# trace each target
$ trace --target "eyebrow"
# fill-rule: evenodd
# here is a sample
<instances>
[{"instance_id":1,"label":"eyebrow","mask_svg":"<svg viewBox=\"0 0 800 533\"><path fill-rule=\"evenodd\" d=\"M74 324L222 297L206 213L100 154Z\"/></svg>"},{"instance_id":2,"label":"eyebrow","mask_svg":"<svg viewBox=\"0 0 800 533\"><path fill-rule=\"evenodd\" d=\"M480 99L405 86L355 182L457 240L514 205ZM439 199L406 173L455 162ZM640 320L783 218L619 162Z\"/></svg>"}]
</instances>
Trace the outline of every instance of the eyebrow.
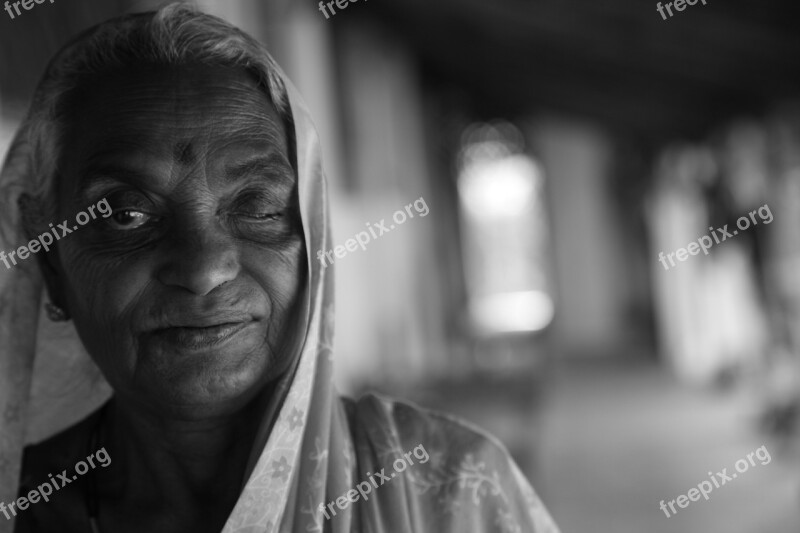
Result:
<instances>
[{"instance_id":1,"label":"eyebrow","mask_svg":"<svg viewBox=\"0 0 800 533\"><path fill-rule=\"evenodd\" d=\"M85 200L92 197L95 192L120 183L132 185L137 185L147 181L146 176L132 169L114 165L105 165L105 166L94 168L85 173L85 178L81 180L76 190L75 197L80 200Z\"/></svg>"},{"instance_id":2,"label":"eyebrow","mask_svg":"<svg viewBox=\"0 0 800 533\"><path fill-rule=\"evenodd\" d=\"M226 167L225 172L225 180L229 183L235 182L247 177L254 176L268 176L276 178L285 185L292 185L295 180L293 171L286 158L277 152L272 152L267 155L263 155L257 156L243 162Z\"/></svg>"}]
</instances>

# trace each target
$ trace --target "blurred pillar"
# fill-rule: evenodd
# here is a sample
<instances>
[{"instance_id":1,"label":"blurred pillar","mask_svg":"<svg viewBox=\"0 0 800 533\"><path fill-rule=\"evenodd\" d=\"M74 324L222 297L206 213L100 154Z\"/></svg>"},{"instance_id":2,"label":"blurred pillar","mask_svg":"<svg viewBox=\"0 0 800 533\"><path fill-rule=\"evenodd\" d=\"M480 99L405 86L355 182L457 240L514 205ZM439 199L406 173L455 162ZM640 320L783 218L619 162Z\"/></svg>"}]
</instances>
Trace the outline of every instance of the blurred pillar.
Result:
<instances>
[{"instance_id":1,"label":"blurred pillar","mask_svg":"<svg viewBox=\"0 0 800 533\"><path fill-rule=\"evenodd\" d=\"M442 293L439 280L443 273L436 255L437 218L444 216L434 201L425 136L422 92L410 53L389 35L375 28L362 26L357 21L348 24L341 37L341 74L343 106L347 113L348 195L350 208L341 212L334 240L339 243L383 219L389 227L394 213L415 201L430 211L424 218L412 207L415 216L369 244L366 250L352 253L337 263L337 345L341 348L337 357L343 372L349 372L351 381L385 379L417 381L443 370L446 365Z\"/></svg>"},{"instance_id":2,"label":"blurred pillar","mask_svg":"<svg viewBox=\"0 0 800 533\"><path fill-rule=\"evenodd\" d=\"M549 207L552 223L554 255L553 259L556 289L556 314L553 325L554 341L567 353L600 355L613 353L626 339L624 318L625 286L628 267L623 243L615 225L607 185L611 162L611 147L606 135L587 124L549 117L531 122L529 133L534 153L542 164L547 181Z\"/></svg>"}]
</instances>

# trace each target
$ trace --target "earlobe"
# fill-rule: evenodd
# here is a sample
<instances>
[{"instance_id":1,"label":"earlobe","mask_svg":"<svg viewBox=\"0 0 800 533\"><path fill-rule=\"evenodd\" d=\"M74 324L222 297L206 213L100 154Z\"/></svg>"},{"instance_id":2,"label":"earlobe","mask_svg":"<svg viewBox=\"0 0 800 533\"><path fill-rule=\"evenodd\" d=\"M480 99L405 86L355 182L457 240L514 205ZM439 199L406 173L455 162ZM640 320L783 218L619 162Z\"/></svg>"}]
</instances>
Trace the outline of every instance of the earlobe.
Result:
<instances>
[{"instance_id":1,"label":"earlobe","mask_svg":"<svg viewBox=\"0 0 800 533\"><path fill-rule=\"evenodd\" d=\"M57 265L58 261L58 253L56 249L53 249L48 252L42 252L36 255L36 260L41 272L51 304L63 313L61 320L70 320L70 315L61 287L60 269Z\"/></svg>"},{"instance_id":2,"label":"earlobe","mask_svg":"<svg viewBox=\"0 0 800 533\"><path fill-rule=\"evenodd\" d=\"M54 322L65 321L69 320L69 316L65 310L58 306L48 301L45 305L45 309L49 319Z\"/></svg>"}]
</instances>

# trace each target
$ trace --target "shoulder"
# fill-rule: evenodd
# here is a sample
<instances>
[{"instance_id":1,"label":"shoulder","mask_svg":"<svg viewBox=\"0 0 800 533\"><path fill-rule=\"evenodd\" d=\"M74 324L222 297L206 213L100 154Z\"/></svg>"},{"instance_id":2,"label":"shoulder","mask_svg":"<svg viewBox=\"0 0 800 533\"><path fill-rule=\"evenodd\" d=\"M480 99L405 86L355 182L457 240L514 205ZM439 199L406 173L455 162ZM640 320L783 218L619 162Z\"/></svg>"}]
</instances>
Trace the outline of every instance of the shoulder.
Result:
<instances>
[{"instance_id":1,"label":"shoulder","mask_svg":"<svg viewBox=\"0 0 800 533\"><path fill-rule=\"evenodd\" d=\"M490 434L467 422L450 415L419 407L409 402L395 400L374 394L370 394L346 403L358 455L386 449L396 459L404 451L411 451L419 463L403 477L408 481L407 495L416 494L414 508L425 514L425 523L436 524L436 531L513 532L558 533L558 529L543 504L502 443Z\"/></svg>"},{"instance_id":2,"label":"shoulder","mask_svg":"<svg viewBox=\"0 0 800 533\"><path fill-rule=\"evenodd\" d=\"M20 533L30 531L81 531L85 520L84 489L83 480L74 474L76 463L86 457L86 450L97 415L96 411L78 423L47 439L34 445L27 446L24 451L17 506L21 499L25 509L20 511L16 519L16 532Z\"/></svg>"},{"instance_id":3,"label":"shoulder","mask_svg":"<svg viewBox=\"0 0 800 533\"><path fill-rule=\"evenodd\" d=\"M24 451L21 482L21 486L29 486L48 479L49 474L61 473L63 469L72 470L78 460L85 457L87 446L98 414L96 410L84 419L51 437L37 444L27 446Z\"/></svg>"},{"instance_id":4,"label":"shoulder","mask_svg":"<svg viewBox=\"0 0 800 533\"><path fill-rule=\"evenodd\" d=\"M423 444L433 452L445 450L450 461L468 456L504 459L510 459L508 452L501 442L480 428L455 416L421 407L410 402L391 398L370 392L355 401L351 401L351 421L358 432L360 430L377 438L390 438L398 440L400 444L408 446Z\"/></svg>"}]
</instances>

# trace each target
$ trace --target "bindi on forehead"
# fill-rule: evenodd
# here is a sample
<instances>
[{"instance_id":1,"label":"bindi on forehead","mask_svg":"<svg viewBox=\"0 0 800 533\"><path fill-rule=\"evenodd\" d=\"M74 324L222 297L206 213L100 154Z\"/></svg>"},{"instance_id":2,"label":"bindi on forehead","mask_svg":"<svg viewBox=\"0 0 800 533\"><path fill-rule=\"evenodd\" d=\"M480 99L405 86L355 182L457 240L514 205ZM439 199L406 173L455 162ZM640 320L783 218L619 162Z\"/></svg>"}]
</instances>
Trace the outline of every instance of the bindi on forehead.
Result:
<instances>
[{"instance_id":1,"label":"bindi on forehead","mask_svg":"<svg viewBox=\"0 0 800 533\"><path fill-rule=\"evenodd\" d=\"M197 161L197 154L194 145L189 141L180 141L175 144L173 148L173 159L182 165L187 166L195 164Z\"/></svg>"}]
</instances>

